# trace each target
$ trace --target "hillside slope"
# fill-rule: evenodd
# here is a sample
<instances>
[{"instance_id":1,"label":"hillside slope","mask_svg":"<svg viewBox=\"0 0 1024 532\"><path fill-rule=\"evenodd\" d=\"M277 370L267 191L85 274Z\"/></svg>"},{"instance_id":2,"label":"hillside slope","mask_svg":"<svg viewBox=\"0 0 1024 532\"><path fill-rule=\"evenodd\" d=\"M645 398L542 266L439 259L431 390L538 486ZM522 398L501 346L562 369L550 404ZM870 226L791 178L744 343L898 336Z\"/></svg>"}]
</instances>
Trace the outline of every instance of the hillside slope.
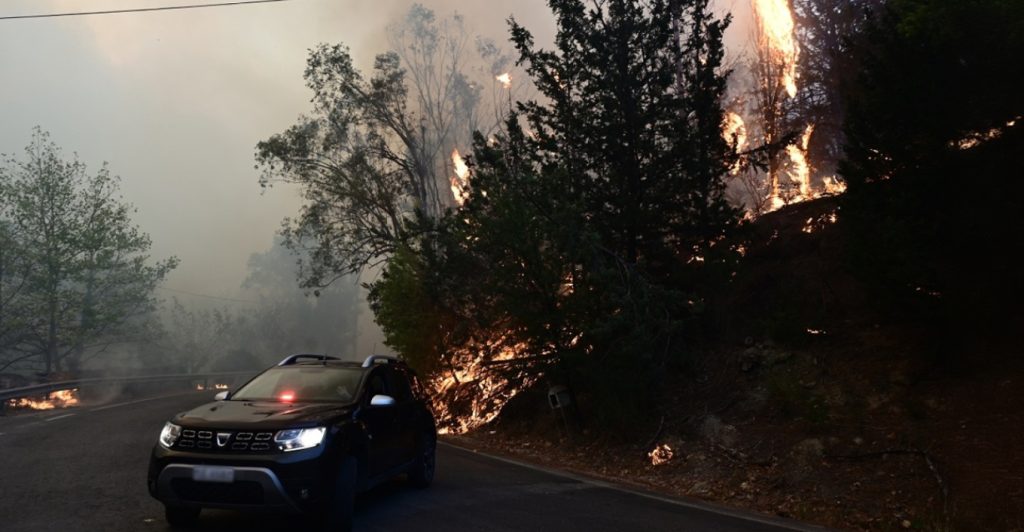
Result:
<instances>
[{"instance_id":1,"label":"hillside slope","mask_svg":"<svg viewBox=\"0 0 1024 532\"><path fill-rule=\"evenodd\" d=\"M1019 436L1024 425L1024 370L1011 319L995 337L948 329L949 324L906 314L878 300L845 258L840 202L828 198L792 206L763 217L749 228L744 260L730 290L710 305L709 324L719 335L703 343L697 367L667 379L666 403L632 435L598 435L569 425L557 415L535 417L543 409L544 389L520 395L496 423L465 441L540 461L667 491L848 529L1024 530L1024 441ZM908 308L938 304L943 295L907 285Z\"/></svg>"}]
</instances>

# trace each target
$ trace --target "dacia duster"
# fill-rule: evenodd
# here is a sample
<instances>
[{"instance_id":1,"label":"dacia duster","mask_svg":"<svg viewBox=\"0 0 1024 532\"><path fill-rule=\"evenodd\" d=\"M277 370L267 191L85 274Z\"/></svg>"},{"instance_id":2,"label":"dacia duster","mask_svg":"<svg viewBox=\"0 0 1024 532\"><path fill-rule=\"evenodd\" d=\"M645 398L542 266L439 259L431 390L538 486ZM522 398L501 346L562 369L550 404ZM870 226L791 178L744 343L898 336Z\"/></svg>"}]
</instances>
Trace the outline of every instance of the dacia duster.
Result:
<instances>
[{"instance_id":1,"label":"dacia duster","mask_svg":"<svg viewBox=\"0 0 1024 532\"><path fill-rule=\"evenodd\" d=\"M202 508L275 511L303 514L324 530L350 530L355 494L404 473L415 487L427 487L435 476L436 427L418 378L408 366L397 359L374 355L359 364L321 355L292 355L232 392L220 392L215 401L177 415L164 426L152 453L148 475L148 491L165 505L167 522L174 527L195 525Z\"/></svg>"}]
</instances>

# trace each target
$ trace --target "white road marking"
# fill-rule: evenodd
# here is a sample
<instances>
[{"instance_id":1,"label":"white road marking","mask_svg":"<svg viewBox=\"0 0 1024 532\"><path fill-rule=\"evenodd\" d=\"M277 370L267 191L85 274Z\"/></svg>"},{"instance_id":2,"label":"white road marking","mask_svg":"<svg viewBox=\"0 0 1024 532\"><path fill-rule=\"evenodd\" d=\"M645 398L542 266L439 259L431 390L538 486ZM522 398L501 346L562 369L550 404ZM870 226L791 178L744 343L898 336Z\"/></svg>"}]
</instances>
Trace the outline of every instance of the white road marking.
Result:
<instances>
[{"instance_id":1,"label":"white road marking","mask_svg":"<svg viewBox=\"0 0 1024 532\"><path fill-rule=\"evenodd\" d=\"M193 391L189 391L187 392L182 392L161 396L114 404L104 406L91 409L90 412L96 412L120 407L133 405L146 402L184 395L195 392Z\"/></svg>"},{"instance_id":2,"label":"white road marking","mask_svg":"<svg viewBox=\"0 0 1024 532\"><path fill-rule=\"evenodd\" d=\"M50 422L61 419L67 418L76 415L73 413L68 413L70 414L66 414L58 416L45 419L46 422Z\"/></svg>"}]
</instances>

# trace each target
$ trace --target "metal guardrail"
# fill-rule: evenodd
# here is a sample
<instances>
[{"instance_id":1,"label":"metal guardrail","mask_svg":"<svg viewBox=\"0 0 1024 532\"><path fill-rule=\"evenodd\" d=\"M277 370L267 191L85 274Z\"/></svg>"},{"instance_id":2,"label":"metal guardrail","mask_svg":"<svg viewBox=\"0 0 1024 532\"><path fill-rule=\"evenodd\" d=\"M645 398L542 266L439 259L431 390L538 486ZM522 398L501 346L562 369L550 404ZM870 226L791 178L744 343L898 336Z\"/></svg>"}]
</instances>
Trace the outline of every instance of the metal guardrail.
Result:
<instances>
[{"instance_id":1,"label":"metal guardrail","mask_svg":"<svg viewBox=\"0 0 1024 532\"><path fill-rule=\"evenodd\" d=\"M193 374L158 375L148 376L130 376L91 378L45 383L16 388L0 390L0 410L9 400L29 397L42 396L57 391L98 385L185 381L205 381L207 387L210 380L221 378L250 377L255 375L259 371L250 371L246 372L236 372Z\"/></svg>"}]
</instances>

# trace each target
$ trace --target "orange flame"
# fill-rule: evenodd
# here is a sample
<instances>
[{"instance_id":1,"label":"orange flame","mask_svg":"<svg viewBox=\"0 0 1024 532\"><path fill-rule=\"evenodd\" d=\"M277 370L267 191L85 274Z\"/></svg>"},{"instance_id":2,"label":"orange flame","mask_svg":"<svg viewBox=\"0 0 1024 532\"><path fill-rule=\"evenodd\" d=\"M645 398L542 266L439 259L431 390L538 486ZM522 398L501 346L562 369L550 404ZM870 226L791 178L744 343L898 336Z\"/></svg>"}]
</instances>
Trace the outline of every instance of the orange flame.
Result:
<instances>
[{"instance_id":1,"label":"orange flame","mask_svg":"<svg viewBox=\"0 0 1024 532\"><path fill-rule=\"evenodd\" d=\"M790 98L795 97L797 92L797 74L796 69L799 56L799 48L795 33L795 24L788 0L753 0L753 11L762 41L759 46L767 47L773 57L777 57L783 65L783 73L781 82Z\"/></svg>"},{"instance_id":2,"label":"orange flame","mask_svg":"<svg viewBox=\"0 0 1024 532\"><path fill-rule=\"evenodd\" d=\"M512 79L510 73L506 72L495 77L495 79L502 84L505 89L510 89L512 84Z\"/></svg>"},{"instance_id":3,"label":"orange flame","mask_svg":"<svg viewBox=\"0 0 1024 532\"><path fill-rule=\"evenodd\" d=\"M23 408L35 410L51 410L76 406L81 404L77 395L78 389L68 389L55 391L50 393L45 400L36 400L29 398L12 399L8 401L8 406L12 408Z\"/></svg>"},{"instance_id":4,"label":"orange flame","mask_svg":"<svg viewBox=\"0 0 1024 532\"><path fill-rule=\"evenodd\" d=\"M790 180L798 187L797 194L790 201L803 201L812 198L810 179L810 166L807 156L810 138L814 130L814 125L812 124L807 126L799 144L787 146L786 150L793 167L789 173Z\"/></svg>"},{"instance_id":5,"label":"orange flame","mask_svg":"<svg viewBox=\"0 0 1024 532\"><path fill-rule=\"evenodd\" d=\"M668 463L672 460L674 453L670 446L666 444L661 444L647 454L650 459L653 466L658 466L663 465Z\"/></svg>"},{"instance_id":6,"label":"orange flame","mask_svg":"<svg viewBox=\"0 0 1024 532\"><path fill-rule=\"evenodd\" d=\"M451 179L451 188L455 201L458 206L463 206L468 196L468 191L470 172L469 168L457 149L454 149L451 156L455 174Z\"/></svg>"},{"instance_id":7,"label":"orange flame","mask_svg":"<svg viewBox=\"0 0 1024 532\"><path fill-rule=\"evenodd\" d=\"M487 370L484 361L499 361L516 359L527 348L523 345L502 347L493 357L484 357L484 351L490 350L490 346L482 345L464 351L455 357L451 369L435 377L431 382L435 392L434 410L438 421L438 432L442 434L461 434L485 425L497 418L505 404L523 390L535 383L535 377L525 375L514 382L505 375ZM474 353L478 347L479 353Z\"/></svg>"},{"instance_id":8,"label":"orange flame","mask_svg":"<svg viewBox=\"0 0 1024 532\"><path fill-rule=\"evenodd\" d=\"M847 191L847 184L835 176L827 176L823 178L824 192L825 195L838 195Z\"/></svg>"},{"instance_id":9,"label":"orange flame","mask_svg":"<svg viewBox=\"0 0 1024 532\"><path fill-rule=\"evenodd\" d=\"M739 114L730 111L726 113L723 128L723 137L730 143L735 143L735 149L740 152L747 147L748 141L748 135L745 122ZM732 169L731 173L735 175L739 174L742 169L742 161L737 160Z\"/></svg>"}]
</instances>

